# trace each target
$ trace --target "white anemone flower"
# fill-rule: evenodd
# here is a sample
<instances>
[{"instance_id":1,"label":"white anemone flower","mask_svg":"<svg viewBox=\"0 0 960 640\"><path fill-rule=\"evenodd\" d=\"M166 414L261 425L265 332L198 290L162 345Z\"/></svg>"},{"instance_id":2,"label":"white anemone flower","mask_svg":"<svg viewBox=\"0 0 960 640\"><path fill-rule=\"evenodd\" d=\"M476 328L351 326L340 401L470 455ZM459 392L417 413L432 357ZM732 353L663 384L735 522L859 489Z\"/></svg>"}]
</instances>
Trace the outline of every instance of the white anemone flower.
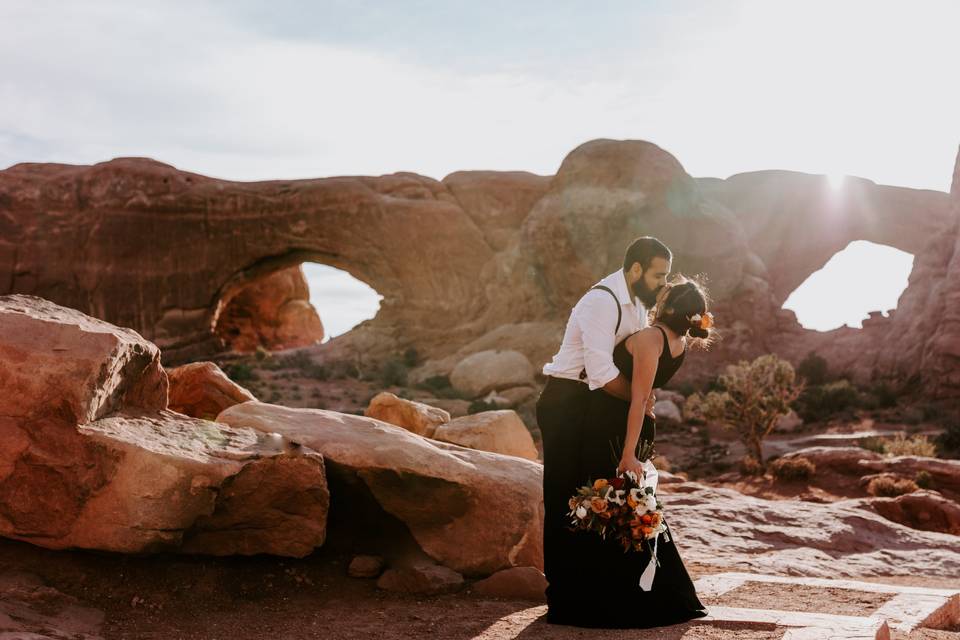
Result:
<instances>
[{"instance_id":1,"label":"white anemone flower","mask_svg":"<svg viewBox=\"0 0 960 640\"><path fill-rule=\"evenodd\" d=\"M624 496L626 492L623 490L617 490L611 493L609 491L606 499L613 504L622 505L624 504L625 500Z\"/></svg>"},{"instance_id":2,"label":"white anemone flower","mask_svg":"<svg viewBox=\"0 0 960 640\"><path fill-rule=\"evenodd\" d=\"M657 507L657 502L655 496L649 495L645 497L644 505L648 511L655 511Z\"/></svg>"},{"instance_id":3,"label":"white anemone flower","mask_svg":"<svg viewBox=\"0 0 960 640\"><path fill-rule=\"evenodd\" d=\"M585 519L588 513L586 508L582 505L576 509L576 516L581 519Z\"/></svg>"}]
</instances>

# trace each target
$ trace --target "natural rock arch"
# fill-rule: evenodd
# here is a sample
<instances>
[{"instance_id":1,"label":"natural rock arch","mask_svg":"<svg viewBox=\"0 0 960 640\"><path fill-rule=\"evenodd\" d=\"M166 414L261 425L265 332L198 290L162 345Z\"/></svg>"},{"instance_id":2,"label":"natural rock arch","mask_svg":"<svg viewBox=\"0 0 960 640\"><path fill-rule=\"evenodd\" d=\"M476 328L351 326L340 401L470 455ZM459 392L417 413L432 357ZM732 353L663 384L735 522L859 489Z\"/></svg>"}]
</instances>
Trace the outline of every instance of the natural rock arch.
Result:
<instances>
[{"instance_id":1,"label":"natural rock arch","mask_svg":"<svg viewBox=\"0 0 960 640\"><path fill-rule=\"evenodd\" d=\"M952 194L876 185L868 180L850 179L834 191L823 177L776 170L743 174L725 180L690 177L674 156L646 141L593 140L570 152L553 178L518 172L457 172L440 181L412 174L242 183L207 178L146 159L120 159L92 166L22 164L0 172L0 293L31 293L137 330L161 346L170 361L202 357L219 347L212 324L223 300L251 280L312 260L347 271L385 296L377 317L334 342L364 344L383 353L412 344L423 355L451 368L458 358L480 348L503 347L525 351L537 366L547 356L572 304L586 287L619 266L624 247L634 235L658 235L675 250L674 270L708 275L724 339L710 354L692 359L686 377L714 375L723 363L772 351L797 361L815 348L860 378L888 377L924 380L923 392L944 397L960 392L960 289L957 180ZM858 238L902 248L918 257L895 317L854 330L818 334L801 329L792 313L780 308L789 293L839 249ZM896 337L898 349L879 348Z\"/></svg>"}]
</instances>

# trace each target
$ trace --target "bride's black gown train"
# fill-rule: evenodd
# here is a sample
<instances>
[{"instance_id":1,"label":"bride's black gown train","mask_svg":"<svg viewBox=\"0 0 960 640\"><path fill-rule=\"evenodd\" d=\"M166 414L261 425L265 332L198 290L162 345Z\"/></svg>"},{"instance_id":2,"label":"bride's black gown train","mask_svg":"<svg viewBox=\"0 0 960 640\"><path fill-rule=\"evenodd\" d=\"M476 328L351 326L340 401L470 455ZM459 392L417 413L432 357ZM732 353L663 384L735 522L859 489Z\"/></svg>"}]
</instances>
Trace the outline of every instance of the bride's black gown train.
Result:
<instances>
[{"instance_id":1,"label":"bride's black gown train","mask_svg":"<svg viewBox=\"0 0 960 640\"><path fill-rule=\"evenodd\" d=\"M707 615L680 557L670 527L669 499L661 500L664 504L664 518L668 531L660 534L657 544L657 566L651 591L643 591L639 586L639 580L651 557L650 550L625 552L613 539L605 540L593 532L571 532L545 531L545 538L563 537L563 546L545 546L545 564L548 568L547 622L588 627L637 628L671 625ZM575 439L580 449L578 456L568 456L567 460L579 459L575 482L561 495L558 487L545 487L545 500L562 501L564 513L568 511L567 501L577 488L596 479L614 477L625 438L629 403L598 389L590 392L580 437ZM685 352L672 358L664 331L664 350L659 362L653 388L663 386L681 366ZM613 351L614 364L630 379L632 372L632 357L622 340ZM655 439L655 421L645 415L640 441ZM545 527L557 527L557 520L547 520Z\"/></svg>"}]
</instances>

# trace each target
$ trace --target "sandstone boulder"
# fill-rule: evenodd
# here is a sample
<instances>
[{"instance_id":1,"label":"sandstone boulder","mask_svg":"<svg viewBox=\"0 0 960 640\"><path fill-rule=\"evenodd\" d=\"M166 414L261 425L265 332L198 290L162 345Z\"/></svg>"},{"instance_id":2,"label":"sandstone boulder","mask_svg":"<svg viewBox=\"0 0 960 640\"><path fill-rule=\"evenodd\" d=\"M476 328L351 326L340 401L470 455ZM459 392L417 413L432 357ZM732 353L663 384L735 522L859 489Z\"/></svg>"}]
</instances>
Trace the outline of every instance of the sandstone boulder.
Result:
<instances>
[{"instance_id":1,"label":"sandstone boulder","mask_svg":"<svg viewBox=\"0 0 960 640\"><path fill-rule=\"evenodd\" d=\"M193 553L306 555L324 542L329 498L322 457L302 450L278 436L184 416L166 409L167 381L156 347L134 333L31 296L0 297L0 418L0 535L55 549L73 547L135 553L169 550Z\"/></svg>"},{"instance_id":2,"label":"sandstone boulder","mask_svg":"<svg viewBox=\"0 0 960 640\"><path fill-rule=\"evenodd\" d=\"M542 562L542 465L524 459L484 452L419 437L404 429L366 417L315 409L296 409L254 402L228 407L217 420L236 429L253 429L263 433L278 432L323 454L328 470L362 485L387 513L403 522L423 551L445 566L468 575L486 575L511 566L540 566Z\"/></svg>"},{"instance_id":3,"label":"sandstone boulder","mask_svg":"<svg viewBox=\"0 0 960 640\"><path fill-rule=\"evenodd\" d=\"M654 406L654 412L658 421L682 422L683 419L682 412L674 402L670 400L658 400Z\"/></svg>"},{"instance_id":4,"label":"sandstone boulder","mask_svg":"<svg viewBox=\"0 0 960 640\"><path fill-rule=\"evenodd\" d=\"M682 550L684 561L735 568L746 571L825 577L842 577L884 575L932 575L960 577L960 550L955 536L910 528L879 515L871 504L876 498L853 499L823 504L792 500L769 500L745 495L731 489L711 487L693 482L661 484L660 497L668 524Z\"/></svg>"},{"instance_id":5,"label":"sandstone boulder","mask_svg":"<svg viewBox=\"0 0 960 640\"><path fill-rule=\"evenodd\" d=\"M434 432L439 425L449 422L451 418L450 413L442 409L419 402L400 398L391 392L382 392L373 397L364 412L365 416L395 425L422 436L433 437Z\"/></svg>"},{"instance_id":6,"label":"sandstone boulder","mask_svg":"<svg viewBox=\"0 0 960 640\"><path fill-rule=\"evenodd\" d=\"M383 571L385 562L381 556L359 555L353 558L348 567L348 575L352 577L361 578L375 578L381 575Z\"/></svg>"},{"instance_id":7,"label":"sandstone boulder","mask_svg":"<svg viewBox=\"0 0 960 640\"><path fill-rule=\"evenodd\" d=\"M473 586L473 592L479 595L502 598L536 601L540 602L545 600L545 590L547 586L547 582L543 572L534 567L517 567L503 570L477 582Z\"/></svg>"},{"instance_id":8,"label":"sandstone boulder","mask_svg":"<svg viewBox=\"0 0 960 640\"><path fill-rule=\"evenodd\" d=\"M526 386L519 386L506 389L500 391L499 395L504 398L509 402L509 406L514 407L522 404L536 397L538 393L537 388Z\"/></svg>"},{"instance_id":9,"label":"sandstone boulder","mask_svg":"<svg viewBox=\"0 0 960 640\"><path fill-rule=\"evenodd\" d=\"M465 358L455 367L450 375L451 386L473 398L484 395L496 389L534 385L533 368L526 356L517 351L510 350L500 351L491 350L475 353Z\"/></svg>"},{"instance_id":10,"label":"sandstone boulder","mask_svg":"<svg viewBox=\"0 0 960 640\"><path fill-rule=\"evenodd\" d=\"M169 409L188 416L212 420L224 409L235 404L257 399L249 391L231 380L214 362L197 362L166 370L169 382Z\"/></svg>"},{"instance_id":11,"label":"sandstone boulder","mask_svg":"<svg viewBox=\"0 0 960 640\"><path fill-rule=\"evenodd\" d=\"M261 346L271 350L280 350L311 345L324 339L324 328L317 312L310 302L309 288L301 266L293 266L235 286L233 295L223 301L223 309L216 319L216 332L231 350L250 353Z\"/></svg>"},{"instance_id":12,"label":"sandstone boulder","mask_svg":"<svg viewBox=\"0 0 960 640\"><path fill-rule=\"evenodd\" d=\"M395 569L389 569L382 574L376 583L378 587L385 590L402 593L420 595L434 595L456 591L464 584L463 576L456 572L442 565L414 565L414 566Z\"/></svg>"},{"instance_id":13,"label":"sandstone boulder","mask_svg":"<svg viewBox=\"0 0 960 640\"><path fill-rule=\"evenodd\" d=\"M538 455L532 436L514 410L495 410L482 412L457 418L437 428L434 439L455 444L468 448L524 458L537 461Z\"/></svg>"},{"instance_id":14,"label":"sandstone boulder","mask_svg":"<svg viewBox=\"0 0 960 640\"><path fill-rule=\"evenodd\" d=\"M892 498L874 497L869 503L879 514L888 519L916 529L940 532L960 536L960 505L933 491L920 490Z\"/></svg>"}]
</instances>

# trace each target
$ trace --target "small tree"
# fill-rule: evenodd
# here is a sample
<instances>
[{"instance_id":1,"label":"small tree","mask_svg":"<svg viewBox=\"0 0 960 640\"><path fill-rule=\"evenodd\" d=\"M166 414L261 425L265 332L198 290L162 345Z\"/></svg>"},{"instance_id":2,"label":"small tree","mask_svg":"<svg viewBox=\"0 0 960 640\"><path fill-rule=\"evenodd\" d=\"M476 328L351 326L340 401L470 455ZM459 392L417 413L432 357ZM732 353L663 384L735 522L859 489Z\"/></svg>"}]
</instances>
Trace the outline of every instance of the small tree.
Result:
<instances>
[{"instance_id":1,"label":"small tree","mask_svg":"<svg viewBox=\"0 0 960 640\"><path fill-rule=\"evenodd\" d=\"M706 420L712 420L736 429L741 440L753 458L762 466L762 441L774 428L781 417L789 413L792 404L799 396L803 389L803 383L799 381L792 365L770 353L759 357L752 362L741 361L738 365L728 365L726 373L717 378L721 391L713 391L702 397L698 393L686 400L693 414Z\"/></svg>"}]
</instances>

